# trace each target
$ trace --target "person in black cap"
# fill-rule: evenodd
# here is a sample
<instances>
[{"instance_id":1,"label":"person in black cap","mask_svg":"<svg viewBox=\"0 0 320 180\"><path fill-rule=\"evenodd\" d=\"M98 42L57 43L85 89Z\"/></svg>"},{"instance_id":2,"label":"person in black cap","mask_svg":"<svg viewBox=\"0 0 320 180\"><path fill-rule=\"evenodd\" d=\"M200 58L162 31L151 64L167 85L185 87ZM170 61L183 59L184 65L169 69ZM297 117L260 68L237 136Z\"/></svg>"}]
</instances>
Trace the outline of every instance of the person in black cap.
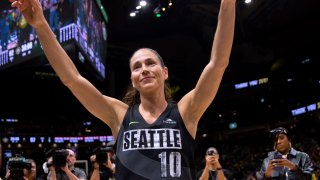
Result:
<instances>
[{"instance_id":1,"label":"person in black cap","mask_svg":"<svg viewBox=\"0 0 320 180\"><path fill-rule=\"evenodd\" d=\"M264 159L257 179L276 179L278 180L283 179L287 180L288 179L297 179L301 180L306 179L311 179L311 175L313 170L313 165L309 156L309 155L303 152L296 150L292 147L291 140L291 135L287 129L282 127L278 127L270 131L270 134L273 140L274 151L268 153L268 157Z\"/></svg>"}]
</instances>

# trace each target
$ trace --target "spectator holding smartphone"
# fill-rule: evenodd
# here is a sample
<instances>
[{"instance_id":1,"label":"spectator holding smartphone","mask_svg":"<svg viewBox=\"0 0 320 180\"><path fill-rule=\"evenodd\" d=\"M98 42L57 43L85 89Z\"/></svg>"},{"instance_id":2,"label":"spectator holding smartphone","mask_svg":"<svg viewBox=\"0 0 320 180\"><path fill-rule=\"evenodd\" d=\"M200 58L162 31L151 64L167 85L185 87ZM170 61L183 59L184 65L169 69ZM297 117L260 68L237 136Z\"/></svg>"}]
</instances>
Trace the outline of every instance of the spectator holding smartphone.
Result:
<instances>
[{"instance_id":1,"label":"spectator holding smartphone","mask_svg":"<svg viewBox=\"0 0 320 180\"><path fill-rule=\"evenodd\" d=\"M291 142L291 136L287 129L282 127L278 127L270 131L270 134L273 140L274 151L268 153L268 157L264 159L260 171L257 175L258 179L266 179L287 180L292 180L296 179L298 180L311 179L313 169L313 165L309 156L309 155L304 152L299 151L293 148Z\"/></svg>"},{"instance_id":2,"label":"spectator holding smartphone","mask_svg":"<svg viewBox=\"0 0 320 180\"><path fill-rule=\"evenodd\" d=\"M219 155L217 149L214 147L209 147L206 152L205 159L205 165L204 169L200 170L197 174L197 179L200 180L225 180L226 178L223 171L222 167L219 161Z\"/></svg>"}]
</instances>

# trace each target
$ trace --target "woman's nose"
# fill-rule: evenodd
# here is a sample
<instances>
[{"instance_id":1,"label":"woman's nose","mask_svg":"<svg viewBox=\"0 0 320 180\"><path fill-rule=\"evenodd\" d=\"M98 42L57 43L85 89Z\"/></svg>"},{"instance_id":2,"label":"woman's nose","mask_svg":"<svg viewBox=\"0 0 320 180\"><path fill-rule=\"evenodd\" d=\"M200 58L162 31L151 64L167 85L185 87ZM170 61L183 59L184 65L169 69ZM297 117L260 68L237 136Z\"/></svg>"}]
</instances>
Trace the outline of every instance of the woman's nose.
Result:
<instances>
[{"instance_id":1,"label":"woman's nose","mask_svg":"<svg viewBox=\"0 0 320 180\"><path fill-rule=\"evenodd\" d=\"M148 70L147 66L143 65L142 68L142 73L144 74L148 72Z\"/></svg>"},{"instance_id":2,"label":"woman's nose","mask_svg":"<svg viewBox=\"0 0 320 180\"><path fill-rule=\"evenodd\" d=\"M279 138L277 141L277 145L278 143L279 145L282 140Z\"/></svg>"}]
</instances>

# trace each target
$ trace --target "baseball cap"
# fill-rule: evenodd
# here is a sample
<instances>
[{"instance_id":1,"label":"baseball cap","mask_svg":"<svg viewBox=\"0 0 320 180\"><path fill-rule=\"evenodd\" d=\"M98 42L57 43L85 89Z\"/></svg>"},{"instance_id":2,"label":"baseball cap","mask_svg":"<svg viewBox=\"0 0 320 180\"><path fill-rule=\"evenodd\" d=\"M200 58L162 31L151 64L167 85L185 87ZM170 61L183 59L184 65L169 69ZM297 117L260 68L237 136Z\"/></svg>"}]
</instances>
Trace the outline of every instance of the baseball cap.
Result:
<instances>
[{"instance_id":1,"label":"baseball cap","mask_svg":"<svg viewBox=\"0 0 320 180\"><path fill-rule=\"evenodd\" d=\"M273 140L277 140L278 135L281 134L285 134L288 138L290 141L291 137L291 136L289 132L286 128L282 127L279 127L275 128L270 131L270 135Z\"/></svg>"}]
</instances>

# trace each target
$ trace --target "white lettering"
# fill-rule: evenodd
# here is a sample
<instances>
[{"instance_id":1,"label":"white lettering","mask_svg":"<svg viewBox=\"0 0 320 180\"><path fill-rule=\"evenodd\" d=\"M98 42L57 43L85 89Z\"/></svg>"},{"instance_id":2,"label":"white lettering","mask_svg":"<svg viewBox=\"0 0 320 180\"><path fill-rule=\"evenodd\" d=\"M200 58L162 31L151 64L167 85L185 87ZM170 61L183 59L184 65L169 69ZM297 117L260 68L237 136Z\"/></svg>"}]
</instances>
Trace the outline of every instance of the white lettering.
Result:
<instances>
[{"instance_id":1,"label":"white lettering","mask_svg":"<svg viewBox=\"0 0 320 180\"><path fill-rule=\"evenodd\" d=\"M140 129L136 130L132 130L124 132L123 141L123 151L142 149L180 149L182 148L180 131L176 129Z\"/></svg>"}]
</instances>

